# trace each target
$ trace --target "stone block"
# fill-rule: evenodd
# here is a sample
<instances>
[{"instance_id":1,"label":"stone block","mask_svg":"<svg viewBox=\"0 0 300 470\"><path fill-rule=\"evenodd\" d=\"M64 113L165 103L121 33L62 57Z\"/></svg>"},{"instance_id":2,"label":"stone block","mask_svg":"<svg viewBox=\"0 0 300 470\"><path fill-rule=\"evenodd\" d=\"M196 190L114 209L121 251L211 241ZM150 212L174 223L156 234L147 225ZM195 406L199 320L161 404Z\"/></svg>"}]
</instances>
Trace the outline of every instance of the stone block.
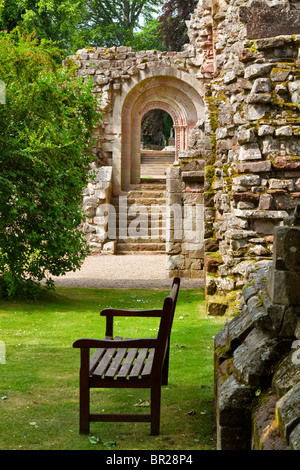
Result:
<instances>
[{"instance_id":1,"label":"stone block","mask_svg":"<svg viewBox=\"0 0 300 470\"><path fill-rule=\"evenodd\" d=\"M237 382L233 375L232 375L220 385L218 393L217 412L218 423L222 426L238 427L249 426L249 419L251 415L251 407L255 392L255 388L244 386Z\"/></svg>"},{"instance_id":2,"label":"stone block","mask_svg":"<svg viewBox=\"0 0 300 470\"><path fill-rule=\"evenodd\" d=\"M208 300L207 305L207 314L210 316L222 316L225 314L228 307L228 305L221 302L217 302L212 300Z\"/></svg>"},{"instance_id":3,"label":"stone block","mask_svg":"<svg viewBox=\"0 0 300 470\"><path fill-rule=\"evenodd\" d=\"M258 173L267 172L271 171L272 167L271 161L262 161L260 162L251 162L237 163L233 164L234 169L239 173Z\"/></svg>"},{"instance_id":4,"label":"stone block","mask_svg":"<svg viewBox=\"0 0 300 470\"><path fill-rule=\"evenodd\" d=\"M244 106L245 117L250 121L255 121L263 118L265 115L268 109L266 105L258 104L248 104Z\"/></svg>"},{"instance_id":5,"label":"stone block","mask_svg":"<svg viewBox=\"0 0 300 470\"><path fill-rule=\"evenodd\" d=\"M300 272L300 227L291 227L283 226L281 227L276 227L274 233L274 265L275 269L295 272Z\"/></svg>"},{"instance_id":6,"label":"stone block","mask_svg":"<svg viewBox=\"0 0 300 470\"><path fill-rule=\"evenodd\" d=\"M291 126L283 126L275 130L275 135L278 136L289 137L293 135L293 130Z\"/></svg>"},{"instance_id":7,"label":"stone block","mask_svg":"<svg viewBox=\"0 0 300 470\"><path fill-rule=\"evenodd\" d=\"M234 185L249 186L255 186L260 184L260 176L251 174L246 174L248 175L245 175L233 177L233 183Z\"/></svg>"},{"instance_id":8,"label":"stone block","mask_svg":"<svg viewBox=\"0 0 300 470\"><path fill-rule=\"evenodd\" d=\"M269 135L273 135L275 131L275 128L273 126L267 125L260 125L258 129L258 135L261 136Z\"/></svg>"},{"instance_id":9,"label":"stone block","mask_svg":"<svg viewBox=\"0 0 300 470\"><path fill-rule=\"evenodd\" d=\"M270 4L263 2L257 2L244 6L240 6L240 18L246 25L246 30L247 38L253 38L258 39L255 46L261 49L266 49L279 47L283 47L284 41L286 45L290 42L285 38L277 38L277 36L285 36L299 33L300 12L296 10L289 10L284 8L283 3L273 3L270 9Z\"/></svg>"},{"instance_id":10,"label":"stone block","mask_svg":"<svg viewBox=\"0 0 300 470\"><path fill-rule=\"evenodd\" d=\"M270 210L272 207L273 199L272 195L268 194L264 194L260 196L258 209L261 210Z\"/></svg>"},{"instance_id":11,"label":"stone block","mask_svg":"<svg viewBox=\"0 0 300 470\"><path fill-rule=\"evenodd\" d=\"M214 295L216 292L216 284L213 277L210 276L206 274L205 281L205 294L206 296L210 295Z\"/></svg>"},{"instance_id":12,"label":"stone block","mask_svg":"<svg viewBox=\"0 0 300 470\"><path fill-rule=\"evenodd\" d=\"M239 160L241 161L250 160L260 160L262 157L261 152L257 144L253 143L254 144L243 145L240 150L239 156Z\"/></svg>"},{"instance_id":13,"label":"stone block","mask_svg":"<svg viewBox=\"0 0 300 470\"><path fill-rule=\"evenodd\" d=\"M117 242L115 241L110 241L105 243L104 243L102 247L102 253L105 254L115 254L117 249Z\"/></svg>"},{"instance_id":14,"label":"stone block","mask_svg":"<svg viewBox=\"0 0 300 470\"><path fill-rule=\"evenodd\" d=\"M275 412L275 408L277 400L277 396L271 393L273 392L269 390L259 397L259 402L254 411L252 419L253 420L252 435L252 450L256 451L259 450L289 450L289 446L286 445L281 436L276 421Z\"/></svg>"},{"instance_id":15,"label":"stone block","mask_svg":"<svg viewBox=\"0 0 300 470\"><path fill-rule=\"evenodd\" d=\"M281 433L284 437L287 443L289 443L290 433L300 424L300 382L299 382L291 389L277 402L276 409L276 413L278 420L279 426Z\"/></svg>"},{"instance_id":16,"label":"stone block","mask_svg":"<svg viewBox=\"0 0 300 470\"><path fill-rule=\"evenodd\" d=\"M273 98L271 94L269 93L250 93L247 98L246 101L247 103L252 104L264 103L268 103L272 102Z\"/></svg>"},{"instance_id":17,"label":"stone block","mask_svg":"<svg viewBox=\"0 0 300 470\"><path fill-rule=\"evenodd\" d=\"M259 296L255 295L248 300L247 304L250 314L253 325L259 330L267 333L272 331L272 323L267 311L264 307L263 303Z\"/></svg>"},{"instance_id":18,"label":"stone block","mask_svg":"<svg viewBox=\"0 0 300 470\"><path fill-rule=\"evenodd\" d=\"M251 93L270 93L271 91L271 82L269 78L257 78L254 82L251 91Z\"/></svg>"},{"instance_id":19,"label":"stone block","mask_svg":"<svg viewBox=\"0 0 300 470\"><path fill-rule=\"evenodd\" d=\"M300 424L298 424L292 431L289 438L290 448L292 450L300 450Z\"/></svg>"},{"instance_id":20,"label":"stone block","mask_svg":"<svg viewBox=\"0 0 300 470\"><path fill-rule=\"evenodd\" d=\"M269 387L274 369L275 366L283 355L288 349L291 342L284 339L275 338L271 338L266 334L254 328L250 333L242 344L234 351L233 358L234 374L237 380L242 384L255 387Z\"/></svg>"},{"instance_id":21,"label":"stone block","mask_svg":"<svg viewBox=\"0 0 300 470\"><path fill-rule=\"evenodd\" d=\"M298 383L300 382L300 369L298 361L294 361L294 350L291 350L288 355L283 358L276 369L275 373L272 380L272 388L276 393L278 398L282 397Z\"/></svg>"},{"instance_id":22,"label":"stone block","mask_svg":"<svg viewBox=\"0 0 300 470\"><path fill-rule=\"evenodd\" d=\"M232 350L236 349L245 339L254 327L248 308L244 306L240 313L239 313L233 318L228 322L227 333L228 338L227 341L228 348Z\"/></svg>"},{"instance_id":23,"label":"stone block","mask_svg":"<svg viewBox=\"0 0 300 470\"><path fill-rule=\"evenodd\" d=\"M293 272L277 270L272 270L269 277L268 282L268 293L272 302L272 303L286 306L299 304L300 300L300 293L299 289L300 281L300 272Z\"/></svg>"},{"instance_id":24,"label":"stone block","mask_svg":"<svg viewBox=\"0 0 300 470\"><path fill-rule=\"evenodd\" d=\"M298 80L291 82L288 83L288 88L291 94L291 98L293 103L296 104L300 104L300 81Z\"/></svg>"},{"instance_id":25,"label":"stone block","mask_svg":"<svg viewBox=\"0 0 300 470\"><path fill-rule=\"evenodd\" d=\"M249 428L241 427L237 427L225 426L217 425L217 450L237 450L246 451L251 449L251 432Z\"/></svg>"},{"instance_id":26,"label":"stone block","mask_svg":"<svg viewBox=\"0 0 300 470\"><path fill-rule=\"evenodd\" d=\"M255 77L260 77L268 73L269 73L272 68L272 64L252 64L246 67L244 76L246 79L257 78Z\"/></svg>"},{"instance_id":27,"label":"stone block","mask_svg":"<svg viewBox=\"0 0 300 470\"><path fill-rule=\"evenodd\" d=\"M255 135L254 128L251 128L247 129L243 129L239 130L237 137L240 144L242 144L254 142L255 138Z\"/></svg>"}]
</instances>

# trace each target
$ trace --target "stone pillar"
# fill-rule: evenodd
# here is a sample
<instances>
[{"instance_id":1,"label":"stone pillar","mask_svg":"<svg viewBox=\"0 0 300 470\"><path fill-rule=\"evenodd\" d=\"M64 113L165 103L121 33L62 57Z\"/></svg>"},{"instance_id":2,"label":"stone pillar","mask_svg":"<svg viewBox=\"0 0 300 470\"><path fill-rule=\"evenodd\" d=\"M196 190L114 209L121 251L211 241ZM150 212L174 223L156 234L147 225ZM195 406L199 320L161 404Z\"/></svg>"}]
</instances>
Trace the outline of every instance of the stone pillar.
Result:
<instances>
[{"instance_id":1,"label":"stone pillar","mask_svg":"<svg viewBox=\"0 0 300 470\"><path fill-rule=\"evenodd\" d=\"M295 210L295 215L284 220L284 226L275 227L274 234L274 248L273 265L270 274L268 285L268 292L272 303L283 305L299 305L300 301L300 220L299 216L300 208L299 203Z\"/></svg>"}]
</instances>

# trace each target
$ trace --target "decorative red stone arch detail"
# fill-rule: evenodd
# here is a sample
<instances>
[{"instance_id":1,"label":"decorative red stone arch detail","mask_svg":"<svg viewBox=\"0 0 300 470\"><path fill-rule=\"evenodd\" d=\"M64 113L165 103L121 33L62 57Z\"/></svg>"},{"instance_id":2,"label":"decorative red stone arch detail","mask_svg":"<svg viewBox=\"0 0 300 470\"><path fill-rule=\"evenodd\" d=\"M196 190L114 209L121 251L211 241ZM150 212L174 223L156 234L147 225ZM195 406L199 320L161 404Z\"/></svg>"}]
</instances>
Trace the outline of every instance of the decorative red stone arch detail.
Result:
<instances>
[{"instance_id":1,"label":"decorative red stone arch detail","mask_svg":"<svg viewBox=\"0 0 300 470\"><path fill-rule=\"evenodd\" d=\"M178 153L180 149L186 148L188 140L187 131L188 133L187 118L184 112L179 108L175 109L173 106L168 103L161 101L154 101L147 104L144 108L141 114L141 118L150 111L156 109L160 109L168 113L172 117L175 133L175 155L176 161L178 158Z\"/></svg>"}]
</instances>

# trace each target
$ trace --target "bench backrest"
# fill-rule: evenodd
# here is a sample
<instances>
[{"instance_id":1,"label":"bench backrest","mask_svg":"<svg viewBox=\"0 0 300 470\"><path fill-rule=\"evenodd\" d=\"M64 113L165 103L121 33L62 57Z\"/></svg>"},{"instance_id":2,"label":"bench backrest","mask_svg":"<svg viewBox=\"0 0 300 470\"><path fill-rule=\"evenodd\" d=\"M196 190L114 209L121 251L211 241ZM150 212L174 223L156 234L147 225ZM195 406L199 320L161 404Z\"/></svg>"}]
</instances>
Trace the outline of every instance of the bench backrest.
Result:
<instances>
[{"instance_id":1,"label":"bench backrest","mask_svg":"<svg viewBox=\"0 0 300 470\"><path fill-rule=\"evenodd\" d=\"M161 317L159 329L158 334L158 345L156 349L153 364L153 373L159 374L161 371L163 362L168 348L172 326L174 317L177 300L180 284L180 278L176 277L175 276L172 286L170 294L165 298L163 308L163 313Z\"/></svg>"}]
</instances>

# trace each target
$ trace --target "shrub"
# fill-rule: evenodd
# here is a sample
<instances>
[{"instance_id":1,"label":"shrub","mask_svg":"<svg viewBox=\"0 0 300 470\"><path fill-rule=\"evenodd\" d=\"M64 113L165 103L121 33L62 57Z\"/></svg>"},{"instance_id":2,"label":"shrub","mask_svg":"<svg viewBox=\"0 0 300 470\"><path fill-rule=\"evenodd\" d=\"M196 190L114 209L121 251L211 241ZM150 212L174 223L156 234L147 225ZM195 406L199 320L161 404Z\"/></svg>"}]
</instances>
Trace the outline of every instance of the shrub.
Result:
<instances>
[{"instance_id":1,"label":"shrub","mask_svg":"<svg viewBox=\"0 0 300 470\"><path fill-rule=\"evenodd\" d=\"M79 267L88 252L80 226L84 216L82 209L82 191L89 179L90 147L92 131L100 117L97 100L92 93L92 82L77 76L75 67L71 64L64 66L59 63L59 52L54 43L44 41L38 42L32 35L28 36L18 29L11 33L0 32L0 79L6 84L6 104L0 105L0 296L10 296L19 293L38 295L41 288L40 281L46 277L48 287L52 286L51 275L59 275Z\"/></svg>"}]
</instances>

